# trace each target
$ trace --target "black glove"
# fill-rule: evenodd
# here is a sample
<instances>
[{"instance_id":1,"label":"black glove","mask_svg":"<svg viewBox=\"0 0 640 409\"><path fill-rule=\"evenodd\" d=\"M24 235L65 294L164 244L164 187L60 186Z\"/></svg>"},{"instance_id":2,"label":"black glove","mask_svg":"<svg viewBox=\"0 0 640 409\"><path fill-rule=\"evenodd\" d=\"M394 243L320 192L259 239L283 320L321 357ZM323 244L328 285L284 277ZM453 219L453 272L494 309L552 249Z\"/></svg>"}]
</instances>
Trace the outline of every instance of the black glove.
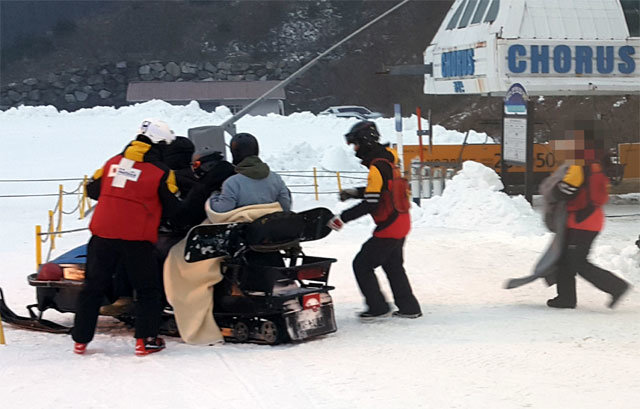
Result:
<instances>
[{"instance_id":1,"label":"black glove","mask_svg":"<svg viewBox=\"0 0 640 409\"><path fill-rule=\"evenodd\" d=\"M227 161L222 160L218 162L199 180L206 188L209 193L220 189L224 181L230 176L236 173L233 165Z\"/></svg>"},{"instance_id":2,"label":"black glove","mask_svg":"<svg viewBox=\"0 0 640 409\"><path fill-rule=\"evenodd\" d=\"M350 189L345 189L340 191L339 194L340 201L343 201L354 198L358 198L360 197L360 193L358 189L356 188L348 188Z\"/></svg>"}]
</instances>

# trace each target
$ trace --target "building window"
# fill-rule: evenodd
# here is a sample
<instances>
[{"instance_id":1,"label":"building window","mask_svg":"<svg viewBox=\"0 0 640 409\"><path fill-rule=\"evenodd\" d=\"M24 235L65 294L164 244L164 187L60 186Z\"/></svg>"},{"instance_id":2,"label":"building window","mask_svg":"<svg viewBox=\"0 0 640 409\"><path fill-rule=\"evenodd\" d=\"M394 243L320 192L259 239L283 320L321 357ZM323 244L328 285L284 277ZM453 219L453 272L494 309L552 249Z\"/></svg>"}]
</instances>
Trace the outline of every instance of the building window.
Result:
<instances>
[{"instance_id":1,"label":"building window","mask_svg":"<svg viewBox=\"0 0 640 409\"><path fill-rule=\"evenodd\" d=\"M621 3L629 32L630 37L640 37L640 2L637 0L621 0Z\"/></svg>"},{"instance_id":2,"label":"building window","mask_svg":"<svg viewBox=\"0 0 640 409\"><path fill-rule=\"evenodd\" d=\"M493 0L490 7L484 20L484 22L492 22L496 20L500 7L500 0Z\"/></svg>"},{"instance_id":3,"label":"building window","mask_svg":"<svg viewBox=\"0 0 640 409\"><path fill-rule=\"evenodd\" d=\"M469 1L465 10L458 26L458 28L463 28L467 26L469 22L477 4L478 0L469 0Z\"/></svg>"},{"instance_id":4,"label":"building window","mask_svg":"<svg viewBox=\"0 0 640 409\"><path fill-rule=\"evenodd\" d=\"M446 28L448 30L454 29L455 28L467 2L467 0L463 0L462 2L452 17L448 24Z\"/></svg>"},{"instance_id":5,"label":"building window","mask_svg":"<svg viewBox=\"0 0 640 409\"><path fill-rule=\"evenodd\" d=\"M235 114L242 110L244 107L243 105L239 105L229 104L231 105L227 105L227 106L233 114Z\"/></svg>"},{"instance_id":6,"label":"building window","mask_svg":"<svg viewBox=\"0 0 640 409\"><path fill-rule=\"evenodd\" d=\"M478 7L471 21L471 24L476 24L481 22L490 0L480 0Z\"/></svg>"}]
</instances>

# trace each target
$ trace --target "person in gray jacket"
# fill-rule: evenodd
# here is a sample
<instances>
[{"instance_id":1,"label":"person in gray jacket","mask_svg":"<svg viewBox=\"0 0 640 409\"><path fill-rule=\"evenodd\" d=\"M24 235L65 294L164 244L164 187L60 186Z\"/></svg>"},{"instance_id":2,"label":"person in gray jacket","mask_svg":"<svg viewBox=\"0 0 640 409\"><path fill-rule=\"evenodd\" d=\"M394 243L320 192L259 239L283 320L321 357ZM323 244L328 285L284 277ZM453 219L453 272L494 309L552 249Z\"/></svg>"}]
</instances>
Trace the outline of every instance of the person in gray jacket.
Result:
<instances>
[{"instance_id":1,"label":"person in gray jacket","mask_svg":"<svg viewBox=\"0 0 640 409\"><path fill-rule=\"evenodd\" d=\"M214 193L209 199L210 208L215 212L221 213L230 211L237 208L251 205L278 202L284 211L291 211L291 194L285 183L277 173L271 172L267 164L258 157L259 149L257 139L249 133L239 133L231 139L230 146L236 174L226 179L222 185L221 192Z\"/></svg>"}]
</instances>

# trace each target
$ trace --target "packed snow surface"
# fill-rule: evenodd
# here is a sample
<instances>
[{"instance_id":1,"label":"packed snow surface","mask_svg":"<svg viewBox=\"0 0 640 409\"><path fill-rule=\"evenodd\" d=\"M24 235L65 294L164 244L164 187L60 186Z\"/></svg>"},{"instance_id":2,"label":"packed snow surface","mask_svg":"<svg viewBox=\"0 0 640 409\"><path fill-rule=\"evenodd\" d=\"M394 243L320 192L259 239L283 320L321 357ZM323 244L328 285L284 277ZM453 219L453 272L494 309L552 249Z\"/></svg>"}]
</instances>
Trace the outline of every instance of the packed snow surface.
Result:
<instances>
[{"instance_id":1,"label":"packed snow surface","mask_svg":"<svg viewBox=\"0 0 640 409\"><path fill-rule=\"evenodd\" d=\"M448 182L443 194L412 208L413 229L405 244L405 267L425 315L416 321L393 318L370 324L360 323L355 315L364 306L351 269L351 261L374 227L367 217L348 224L342 231L303 246L307 254L337 258L330 275L338 332L302 343L271 347L251 344L188 345L169 337L165 352L142 358L134 357L132 331L111 318L101 318L96 336L85 356L74 356L70 336L29 332L3 325L7 344L0 346L0 407L5 408L260 408L581 408L637 408L640 401L640 296L633 290L613 312L605 307L608 297L578 278L579 304L577 310L549 310L544 303L556 293L540 281L509 292L501 287L506 279L528 274L552 237L540 221L538 205L533 208L521 197L509 197L500 191L502 184L496 172L478 163L466 162L461 171ZM178 134L187 135L187 128L220 123L231 115L224 106L213 113L204 112L194 103L180 107L156 101L118 109L103 107L69 113L49 107L26 107L0 112L3 147L0 160L0 195L57 194L59 182L67 192L76 189L80 181L9 182L13 180L75 178L90 175L134 137L139 121L150 116L166 120ZM338 201L336 171L341 171L343 187L365 184L366 174L342 136L357 120L301 113L285 116L243 117L237 124L238 131L254 133L260 141L261 156L272 169L280 172L294 193L294 211L325 205L338 213L353 204ZM34 272L34 225L47 226L48 210L55 208L56 197L0 197L1 261L0 284L12 309L24 316L24 305L35 303L35 290L26 283L26 275ZM590 258L594 263L618 273L637 286L640 279L640 253L634 242L640 232L640 197L630 194L606 206L607 225L596 241ZM52 258L88 240L89 234L84 231L57 237ZM465 134L434 126L435 144L461 144ZM376 119L384 142L397 142L393 118ZM404 118L404 144L416 144L416 117ZM62 229L83 228L88 224L75 213L64 216ZM47 311L45 317L70 326L74 316ZM311 177L314 166L319 174L319 201L315 200ZM63 210L71 213L77 205L76 196L66 195ZM468 143L491 142L487 135L470 132ZM391 294L382 271L378 275L386 296ZM50 245L43 244L45 258Z\"/></svg>"}]
</instances>

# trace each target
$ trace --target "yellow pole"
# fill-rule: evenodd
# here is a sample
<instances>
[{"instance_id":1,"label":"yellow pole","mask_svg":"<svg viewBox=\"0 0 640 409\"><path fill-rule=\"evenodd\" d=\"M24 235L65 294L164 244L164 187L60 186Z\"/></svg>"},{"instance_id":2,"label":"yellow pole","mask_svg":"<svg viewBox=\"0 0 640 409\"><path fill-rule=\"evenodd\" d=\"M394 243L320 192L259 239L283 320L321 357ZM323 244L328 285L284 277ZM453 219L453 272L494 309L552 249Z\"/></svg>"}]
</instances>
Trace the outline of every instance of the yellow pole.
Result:
<instances>
[{"instance_id":1,"label":"yellow pole","mask_svg":"<svg viewBox=\"0 0 640 409\"><path fill-rule=\"evenodd\" d=\"M85 196L85 197L87 205L87 211L90 211L92 208L91 200L87 193ZM85 193L86 191L86 184L85 186Z\"/></svg>"},{"instance_id":2,"label":"yellow pole","mask_svg":"<svg viewBox=\"0 0 640 409\"><path fill-rule=\"evenodd\" d=\"M319 200L318 191L317 172L317 170L315 166L313 169L314 178L314 182L315 198L317 202Z\"/></svg>"},{"instance_id":3,"label":"yellow pole","mask_svg":"<svg viewBox=\"0 0 640 409\"><path fill-rule=\"evenodd\" d=\"M6 344L5 341L4 333L2 323L2 318L0 314L0 345L4 345Z\"/></svg>"},{"instance_id":4,"label":"yellow pole","mask_svg":"<svg viewBox=\"0 0 640 409\"><path fill-rule=\"evenodd\" d=\"M62 225L63 205L63 186L61 183L59 186L59 190L58 211L58 223L57 227L56 232L60 232L62 229ZM58 237L62 237L62 234L58 234Z\"/></svg>"},{"instance_id":5,"label":"yellow pole","mask_svg":"<svg viewBox=\"0 0 640 409\"><path fill-rule=\"evenodd\" d=\"M82 186L82 192L80 202L79 213L80 211L80 220L84 219L85 213L86 187L87 177L85 174L83 179Z\"/></svg>"},{"instance_id":6,"label":"yellow pole","mask_svg":"<svg viewBox=\"0 0 640 409\"><path fill-rule=\"evenodd\" d=\"M341 184L340 172L336 172L337 180L338 190L341 191L342 191Z\"/></svg>"},{"instance_id":7,"label":"yellow pole","mask_svg":"<svg viewBox=\"0 0 640 409\"><path fill-rule=\"evenodd\" d=\"M36 257L36 272L39 267L42 261L42 256L41 225L36 225L35 229L35 233Z\"/></svg>"},{"instance_id":8,"label":"yellow pole","mask_svg":"<svg viewBox=\"0 0 640 409\"><path fill-rule=\"evenodd\" d=\"M50 247L52 250L55 249L55 243L54 224L54 220L53 222L54 217L54 213L51 209L49 212L49 226L48 231L51 242L51 246Z\"/></svg>"}]
</instances>

